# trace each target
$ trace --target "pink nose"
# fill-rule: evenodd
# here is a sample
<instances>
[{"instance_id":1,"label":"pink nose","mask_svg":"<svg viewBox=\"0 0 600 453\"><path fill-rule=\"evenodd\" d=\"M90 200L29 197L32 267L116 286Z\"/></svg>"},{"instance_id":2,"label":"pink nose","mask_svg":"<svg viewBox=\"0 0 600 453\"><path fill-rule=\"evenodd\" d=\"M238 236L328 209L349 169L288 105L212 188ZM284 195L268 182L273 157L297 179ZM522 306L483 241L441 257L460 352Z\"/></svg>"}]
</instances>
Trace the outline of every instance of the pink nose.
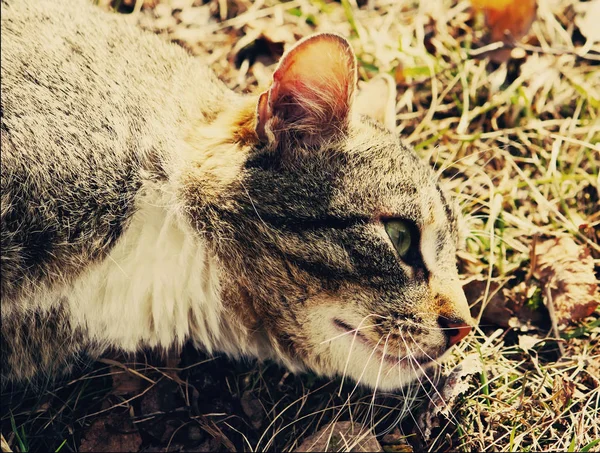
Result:
<instances>
[{"instance_id":1,"label":"pink nose","mask_svg":"<svg viewBox=\"0 0 600 453\"><path fill-rule=\"evenodd\" d=\"M472 327L464 322L463 320L440 318L439 322L445 334L448 338L448 348L456 344L468 335Z\"/></svg>"}]
</instances>

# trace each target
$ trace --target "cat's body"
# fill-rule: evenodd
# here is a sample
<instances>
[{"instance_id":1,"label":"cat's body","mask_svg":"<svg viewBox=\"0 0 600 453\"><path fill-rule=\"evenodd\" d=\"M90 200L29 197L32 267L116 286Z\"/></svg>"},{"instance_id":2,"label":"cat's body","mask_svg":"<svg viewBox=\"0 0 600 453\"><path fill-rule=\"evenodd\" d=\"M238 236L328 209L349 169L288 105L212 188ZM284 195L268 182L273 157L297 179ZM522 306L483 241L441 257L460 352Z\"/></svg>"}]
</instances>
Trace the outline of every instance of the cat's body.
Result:
<instances>
[{"instance_id":1,"label":"cat's body","mask_svg":"<svg viewBox=\"0 0 600 453\"><path fill-rule=\"evenodd\" d=\"M109 347L131 352L143 347L171 348L190 340L207 351L274 359L295 370L307 367L328 375L345 373L372 386L395 388L421 374L420 365L443 353L462 334L468 313L455 270L456 217L430 170L388 132L354 112L355 59L346 42L334 35L324 35L302 42L281 61L273 87L258 99L238 96L226 89L207 68L178 48L84 2L2 0L2 104L1 217L2 375L11 379L28 379L39 373L54 374L65 368L78 354L99 355ZM413 240L410 251L400 257L386 233L388 218L405 220Z\"/></svg>"}]
</instances>

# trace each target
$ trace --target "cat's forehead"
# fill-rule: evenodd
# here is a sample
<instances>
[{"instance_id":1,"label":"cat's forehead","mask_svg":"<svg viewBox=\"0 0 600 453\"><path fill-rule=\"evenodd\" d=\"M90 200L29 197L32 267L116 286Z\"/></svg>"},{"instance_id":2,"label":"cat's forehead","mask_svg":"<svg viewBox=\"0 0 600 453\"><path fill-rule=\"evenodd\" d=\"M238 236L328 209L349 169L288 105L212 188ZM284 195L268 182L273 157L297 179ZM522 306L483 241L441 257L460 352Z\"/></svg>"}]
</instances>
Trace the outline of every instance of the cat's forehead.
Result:
<instances>
[{"instance_id":1,"label":"cat's forehead","mask_svg":"<svg viewBox=\"0 0 600 453\"><path fill-rule=\"evenodd\" d=\"M409 219L420 225L429 225L436 226L455 221L456 215L447 196L441 188L437 177L430 167L416 155L414 151L401 143L398 139L388 132L369 124L363 125L354 130L347 140L345 146L345 167L341 173L341 179L338 183L338 199L331 199L332 204L354 202L382 217L401 217Z\"/></svg>"},{"instance_id":2,"label":"cat's forehead","mask_svg":"<svg viewBox=\"0 0 600 453\"><path fill-rule=\"evenodd\" d=\"M331 206L338 212L355 209L360 210L361 214L372 218L389 219L396 218L408 220L414 223L420 231L421 241L421 255L427 268L431 271L439 275L453 268L455 248L459 244L458 223L458 216L449 197L441 187L437 174L411 149L404 145L389 132L367 127L358 130L354 137L350 137L346 145L346 167L337 186L339 190L331 200Z\"/></svg>"},{"instance_id":3,"label":"cat's forehead","mask_svg":"<svg viewBox=\"0 0 600 453\"><path fill-rule=\"evenodd\" d=\"M368 122L362 122L354 126L341 140L327 143L321 148L306 150L285 149L275 153L268 150L259 150L247 160L243 174L244 182L236 193L240 205L252 213L258 210L263 218L280 219L280 223L298 222L307 219L355 219L400 218L409 220L422 229L428 225L436 230L452 228L456 216L446 196L440 188L435 173L412 149L401 144L399 140L389 132Z\"/></svg>"}]
</instances>

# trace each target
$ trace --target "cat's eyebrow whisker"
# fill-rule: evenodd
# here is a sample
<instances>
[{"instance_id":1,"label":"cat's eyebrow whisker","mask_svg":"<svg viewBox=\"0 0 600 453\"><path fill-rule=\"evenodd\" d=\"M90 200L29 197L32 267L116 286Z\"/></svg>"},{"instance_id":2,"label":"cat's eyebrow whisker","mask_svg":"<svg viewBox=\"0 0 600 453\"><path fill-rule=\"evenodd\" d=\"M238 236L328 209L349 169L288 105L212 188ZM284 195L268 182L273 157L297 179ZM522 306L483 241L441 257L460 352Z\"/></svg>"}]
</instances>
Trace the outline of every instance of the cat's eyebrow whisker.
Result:
<instances>
[{"instance_id":1,"label":"cat's eyebrow whisker","mask_svg":"<svg viewBox=\"0 0 600 453\"><path fill-rule=\"evenodd\" d=\"M488 147L490 148L483 149L479 151L466 155L461 158L452 161L447 165L442 164L436 172L436 176L437 180L441 179L442 174L447 170L457 165L457 164L470 157L479 155L490 151L494 151L497 147ZM438 161L436 158L436 167ZM439 158L439 152L437 156ZM451 179L455 177L454 175Z\"/></svg>"},{"instance_id":2,"label":"cat's eyebrow whisker","mask_svg":"<svg viewBox=\"0 0 600 453\"><path fill-rule=\"evenodd\" d=\"M476 153L470 154L458 160L451 165L453 165L459 162L464 159L473 155L481 154L489 150L483 150ZM488 160L483 163L481 168L486 168L489 163L497 156L493 155L488 159ZM457 173L448 179L448 182L452 181L452 180L462 173L458 172ZM448 170L446 169L451 168L451 166L447 166L443 171ZM441 177L441 172L438 177L438 178Z\"/></svg>"}]
</instances>

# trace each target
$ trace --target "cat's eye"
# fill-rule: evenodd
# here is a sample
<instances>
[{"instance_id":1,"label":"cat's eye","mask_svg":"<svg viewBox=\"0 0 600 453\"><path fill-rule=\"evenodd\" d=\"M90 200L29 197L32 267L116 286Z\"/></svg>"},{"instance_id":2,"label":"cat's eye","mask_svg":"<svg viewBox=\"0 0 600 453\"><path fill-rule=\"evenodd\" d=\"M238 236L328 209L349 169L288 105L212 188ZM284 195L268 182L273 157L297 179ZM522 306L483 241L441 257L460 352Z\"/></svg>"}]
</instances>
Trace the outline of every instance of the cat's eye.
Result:
<instances>
[{"instance_id":1,"label":"cat's eye","mask_svg":"<svg viewBox=\"0 0 600 453\"><path fill-rule=\"evenodd\" d=\"M411 229L407 222L399 220L390 220L384 223L385 229L390 239L398 254L403 257L407 254L411 247L412 240Z\"/></svg>"}]
</instances>

